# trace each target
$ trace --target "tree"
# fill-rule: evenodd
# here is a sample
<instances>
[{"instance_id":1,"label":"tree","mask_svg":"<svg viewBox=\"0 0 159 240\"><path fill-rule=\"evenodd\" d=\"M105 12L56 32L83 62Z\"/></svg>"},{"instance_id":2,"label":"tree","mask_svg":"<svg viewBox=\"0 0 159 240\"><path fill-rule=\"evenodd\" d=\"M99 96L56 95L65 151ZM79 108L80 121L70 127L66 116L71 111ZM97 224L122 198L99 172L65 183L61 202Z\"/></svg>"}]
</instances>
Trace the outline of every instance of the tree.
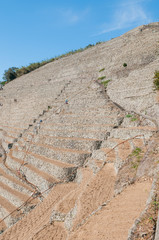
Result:
<instances>
[{"instance_id":1,"label":"tree","mask_svg":"<svg viewBox=\"0 0 159 240\"><path fill-rule=\"evenodd\" d=\"M4 80L8 82L14 80L17 76L16 70L19 68L13 67L11 68L10 68L7 70L5 70L3 77Z\"/></svg>"}]
</instances>

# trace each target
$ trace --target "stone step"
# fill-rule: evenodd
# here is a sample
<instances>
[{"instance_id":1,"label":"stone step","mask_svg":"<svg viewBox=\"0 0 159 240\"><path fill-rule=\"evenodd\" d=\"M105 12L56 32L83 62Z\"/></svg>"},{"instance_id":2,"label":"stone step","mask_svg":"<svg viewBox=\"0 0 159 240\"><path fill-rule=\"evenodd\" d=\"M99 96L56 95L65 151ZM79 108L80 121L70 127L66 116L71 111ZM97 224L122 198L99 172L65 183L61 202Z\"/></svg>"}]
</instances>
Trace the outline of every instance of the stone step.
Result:
<instances>
[{"instance_id":1,"label":"stone step","mask_svg":"<svg viewBox=\"0 0 159 240\"><path fill-rule=\"evenodd\" d=\"M0 173L3 180L4 177L6 182L7 181L11 182L10 185L11 183L14 187L14 188L19 190L29 195L34 191L31 186L27 184L18 177L18 175L17 175L13 172L8 169L4 164L0 164Z\"/></svg>"},{"instance_id":2,"label":"stone step","mask_svg":"<svg viewBox=\"0 0 159 240\"><path fill-rule=\"evenodd\" d=\"M48 135L40 135L40 134L32 140L36 143L41 143L50 145L54 147L61 148L59 147L66 148L79 150L83 150L87 151L95 149L101 144L101 140L97 139L85 138L65 137L56 137Z\"/></svg>"},{"instance_id":3,"label":"stone step","mask_svg":"<svg viewBox=\"0 0 159 240\"><path fill-rule=\"evenodd\" d=\"M10 169L11 168L14 171L18 173L19 169L21 169L21 170L24 175L23 179L25 182L25 176L27 180L33 188L34 191L35 187L37 187L40 191L44 191L52 184L58 181L58 180L53 177L53 176L46 173L42 171L30 164L23 165L23 160L20 159L20 158L12 156L12 150L7 158L7 162L6 163Z\"/></svg>"},{"instance_id":4,"label":"stone step","mask_svg":"<svg viewBox=\"0 0 159 240\"><path fill-rule=\"evenodd\" d=\"M6 191L8 193L14 196L19 199L20 199L21 202L25 202L29 197L30 196L26 194L16 190L9 186L8 185L7 183L3 183L1 180L0 185L0 187L4 193ZM6 197L7 199L7 196Z\"/></svg>"},{"instance_id":5,"label":"stone step","mask_svg":"<svg viewBox=\"0 0 159 240\"><path fill-rule=\"evenodd\" d=\"M68 105L67 105L69 110L74 109L76 110L77 108L81 110L81 109L85 109L84 110L88 108L92 108L94 105L98 108L99 107L105 106L107 103L107 101L106 100L98 101L95 103L92 101L87 101L87 98L86 100L82 102L70 101Z\"/></svg>"},{"instance_id":6,"label":"stone step","mask_svg":"<svg viewBox=\"0 0 159 240\"><path fill-rule=\"evenodd\" d=\"M8 201L9 200L5 198L0 196L0 222L2 219L2 222L0 224L0 231L4 231L7 227L10 227L23 217L23 211L17 209L21 206L16 207L12 202ZM25 212L29 211L28 204L27 206L24 210ZM33 206L35 206L34 204Z\"/></svg>"},{"instance_id":7,"label":"stone step","mask_svg":"<svg viewBox=\"0 0 159 240\"><path fill-rule=\"evenodd\" d=\"M7 138L9 142L9 139L13 139L14 137L14 139L19 137L21 133L22 132L18 132L13 130L13 131L9 129L8 131L6 130L5 129L6 134L5 132L4 137L6 140Z\"/></svg>"},{"instance_id":8,"label":"stone step","mask_svg":"<svg viewBox=\"0 0 159 240\"><path fill-rule=\"evenodd\" d=\"M17 138L10 135L5 135L4 140L6 144L12 143L17 141L18 137Z\"/></svg>"},{"instance_id":9,"label":"stone step","mask_svg":"<svg viewBox=\"0 0 159 240\"><path fill-rule=\"evenodd\" d=\"M2 204L1 200L0 203L4 208L7 206L8 206L8 210L6 207L6 210L10 212L14 210L16 208L20 206L21 206L21 205L23 202L18 196L14 194L10 191L8 191L8 189L10 190L9 186L7 189L5 188L4 187L6 187L6 184L2 189L1 185L0 188L0 199L1 199L7 200L7 203L4 203Z\"/></svg>"},{"instance_id":10,"label":"stone step","mask_svg":"<svg viewBox=\"0 0 159 240\"><path fill-rule=\"evenodd\" d=\"M138 135L143 135L145 139L149 139L157 129L153 127L148 127L144 126L146 127L132 127L113 129L112 130L110 134L110 137L113 138L126 139L134 137Z\"/></svg>"},{"instance_id":11,"label":"stone step","mask_svg":"<svg viewBox=\"0 0 159 240\"><path fill-rule=\"evenodd\" d=\"M3 183L1 184L6 184L7 186L13 190L13 192L20 192L20 194L23 194L25 198L31 196L32 192L32 191L31 187L30 187L21 181L19 180L21 179L17 179L8 174L4 171L2 170L4 169L0 168L0 173L1 177L0 182L1 180L0 184Z\"/></svg>"},{"instance_id":12,"label":"stone step","mask_svg":"<svg viewBox=\"0 0 159 240\"><path fill-rule=\"evenodd\" d=\"M51 116L49 116L49 120L63 120L68 119L66 120L71 121L75 119L78 119L80 115L80 119L92 119L93 122L94 118L96 120L101 118L102 119L107 117L114 118L122 116L125 116L125 114L124 114L119 110L102 109L98 109L94 110L90 109L90 111L87 111L87 108L86 110L81 113L83 114L80 114L75 112L69 111L71 112L61 111L60 114L55 114Z\"/></svg>"},{"instance_id":13,"label":"stone step","mask_svg":"<svg viewBox=\"0 0 159 240\"><path fill-rule=\"evenodd\" d=\"M25 129L23 128L17 127L5 125L1 125L0 128L1 128L5 131L7 131L7 130L9 131L12 130L10 131L17 132L21 132ZM10 129L11 130L9 130L9 129Z\"/></svg>"},{"instance_id":14,"label":"stone step","mask_svg":"<svg viewBox=\"0 0 159 240\"><path fill-rule=\"evenodd\" d=\"M25 203L30 197L33 193L33 189L29 186L16 177L13 177L10 171L9 170L5 170L8 169L1 165L0 172L1 177L0 180L0 187L1 191L0 192L0 196L8 200L8 206L16 205L15 206L15 207L19 207L20 205ZM26 212L30 211L39 201L37 197L36 199L32 199L32 201L23 206L23 210ZM8 223L8 218L4 221L7 222L7 226L10 226L11 222L15 222L15 217L13 216L11 216L9 221ZM9 212L2 216L4 217L8 215L9 213ZM11 174L5 173L9 171L10 173ZM8 207L7 209L6 207L7 211L9 211ZM18 213L17 210L16 213Z\"/></svg>"},{"instance_id":15,"label":"stone step","mask_svg":"<svg viewBox=\"0 0 159 240\"><path fill-rule=\"evenodd\" d=\"M127 160L126 159L132 152L136 147L141 148L142 151L145 151L145 147L146 141L149 137L153 135L153 130L155 130L154 128L150 127L132 127L128 128L124 128L114 129L111 131L111 135L107 140L103 141L103 142L100 149L93 152L91 159L95 159L99 161L114 162L114 166L117 172L120 167L123 161Z\"/></svg>"},{"instance_id":16,"label":"stone step","mask_svg":"<svg viewBox=\"0 0 159 240\"><path fill-rule=\"evenodd\" d=\"M131 78L131 84L129 89L128 87L128 83L123 81L123 79L117 79L115 82L115 86L116 92L125 92L129 91L129 95L130 93L130 89L131 91L132 92L138 92L138 95L140 95L141 91L148 90L148 89L152 89L153 87L152 81L151 83L149 80L150 79L145 79L145 82L141 81L137 84L139 85L137 87L136 82L138 79L135 79L134 76L132 76L130 77L136 80L132 80ZM137 76L135 77L137 78Z\"/></svg>"},{"instance_id":17,"label":"stone step","mask_svg":"<svg viewBox=\"0 0 159 240\"><path fill-rule=\"evenodd\" d=\"M21 152L19 149L17 153L15 153L16 151L14 150L14 155L19 156L20 154L21 159L24 159L26 165L28 165L28 164L36 168L45 173L49 174L49 175L54 177L54 178L62 180L67 180L65 181L72 179L72 174L73 176L76 172L76 168L77 169L75 165L66 163L64 162L60 162L60 161L45 157L41 155L31 152L31 150L27 151L22 150Z\"/></svg>"},{"instance_id":18,"label":"stone step","mask_svg":"<svg viewBox=\"0 0 159 240\"><path fill-rule=\"evenodd\" d=\"M117 158L116 152L113 150L112 152L112 148L104 148L100 149L96 151L94 151L91 157L91 162L93 159L93 162L95 158L96 162L106 162L104 161L111 163L111 162L115 162L116 160L116 156Z\"/></svg>"},{"instance_id":19,"label":"stone step","mask_svg":"<svg viewBox=\"0 0 159 240\"><path fill-rule=\"evenodd\" d=\"M88 102L94 102L94 101L97 97L99 101L100 99L101 101L105 100L105 96L97 92L93 92L89 93L89 91L86 95L87 88L84 92L83 90L83 94L82 92L76 95L76 94L72 89L72 92L64 92L64 94L62 94L61 99L61 100L67 98L69 102L74 102L74 101L78 103L78 102L82 102L88 100Z\"/></svg>"},{"instance_id":20,"label":"stone step","mask_svg":"<svg viewBox=\"0 0 159 240\"><path fill-rule=\"evenodd\" d=\"M40 129L40 134L44 135L48 135L49 134L50 136L59 137L70 137L83 138L87 138L104 139L106 137L107 133L111 131L112 129L112 127L108 127L104 130L102 129L101 131L87 130L77 130L79 131L75 130L56 130L44 129Z\"/></svg>"},{"instance_id":21,"label":"stone step","mask_svg":"<svg viewBox=\"0 0 159 240\"><path fill-rule=\"evenodd\" d=\"M59 161L67 163L76 165L77 166L82 166L85 160L89 155L90 157L91 152L89 151L78 150L65 148L60 148L52 147L51 145L38 143L30 142L29 143L29 151L40 155L48 158L55 159ZM20 151L13 151L13 156L21 159L22 156ZM20 142L19 143L20 145ZM24 146L25 148L25 145Z\"/></svg>"},{"instance_id":22,"label":"stone step","mask_svg":"<svg viewBox=\"0 0 159 240\"><path fill-rule=\"evenodd\" d=\"M5 198L1 196L0 197L0 218L3 219L11 213L16 210L17 207L11 203ZM5 219L5 221L4 221L7 227L8 227L12 224L11 223L14 219L11 215L10 217Z\"/></svg>"},{"instance_id":23,"label":"stone step","mask_svg":"<svg viewBox=\"0 0 159 240\"><path fill-rule=\"evenodd\" d=\"M88 116L90 117L78 116L74 117L65 115L63 116L55 116L55 117L51 119L53 120L49 122L48 121L47 126L50 125L50 126L56 124L61 125L59 124L63 123L63 125L75 125L75 126L80 124L81 125L91 125L114 124L118 124L118 119L120 119L120 117L110 116L97 116L93 118L94 117Z\"/></svg>"},{"instance_id":24,"label":"stone step","mask_svg":"<svg viewBox=\"0 0 159 240\"><path fill-rule=\"evenodd\" d=\"M43 129L40 130L42 130L51 132L52 131L95 131L99 132L102 131L106 131L111 128L112 128L117 125L117 122L113 124L113 120L112 123L108 124L71 124L73 125L69 124L70 125L62 124L43 125Z\"/></svg>"},{"instance_id":25,"label":"stone step","mask_svg":"<svg viewBox=\"0 0 159 240\"><path fill-rule=\"evenodd\" d=\"M71 109L72 108L66 109L68 110L64 112L63 114L67 114L71 113L72 115L72 113L78 115L76 114L81 115L90 114L95 115L97 114L106 115L111 112L111 116L114 111L116 115L117 114L121 112L121 110L116 107L110 106L108 106L108 104L105 105L101 107L101 106L96 107L92 106L88 108L88 107L84 109L83 107L81 110L81 108ZM61 114L63 113L61 113L59 113Z\"/></svg>"}]
</instances>

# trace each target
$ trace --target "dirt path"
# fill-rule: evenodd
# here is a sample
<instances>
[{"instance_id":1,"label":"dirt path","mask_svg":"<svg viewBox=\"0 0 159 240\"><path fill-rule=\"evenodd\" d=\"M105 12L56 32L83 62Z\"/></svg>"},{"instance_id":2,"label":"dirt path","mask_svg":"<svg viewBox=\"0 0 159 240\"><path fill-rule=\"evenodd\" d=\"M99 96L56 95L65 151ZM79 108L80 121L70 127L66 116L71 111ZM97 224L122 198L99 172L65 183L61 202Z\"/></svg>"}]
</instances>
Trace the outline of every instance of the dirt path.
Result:
<instances>
[{"instance_id":1,"label":"dirt path","mask_svg":"<svg viewBox=\"0 0 159 240\"><path fill-rule=\"evenodd\" d=\"M132 226L135 220L140 214L144 210L151 186L151 182L147 181L139 182L135 184L128 187L128 188L115 198L104 208L99 212L90 218L88 222L86 223L74 233L70 234L69 240L126 240L128 236L128 231Z\"/></svg>"}]
</instances>

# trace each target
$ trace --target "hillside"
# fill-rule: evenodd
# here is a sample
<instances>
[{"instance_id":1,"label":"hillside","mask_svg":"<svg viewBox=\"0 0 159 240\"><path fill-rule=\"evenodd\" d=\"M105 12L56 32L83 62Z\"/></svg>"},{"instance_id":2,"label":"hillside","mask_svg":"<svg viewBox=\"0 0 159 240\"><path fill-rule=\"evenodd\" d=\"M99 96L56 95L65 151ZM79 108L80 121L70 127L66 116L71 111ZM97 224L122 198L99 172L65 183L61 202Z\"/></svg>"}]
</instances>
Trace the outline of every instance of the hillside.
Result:
<instances>
[{"instance_id":1,"label":"hillside","mask_svg":"<svg viewBox=\"0 0 159 240\"><path fill-rule=\"evenodd\" d=\"M32 72L22 76L5 85L4 89L0 91L0 229L1 233L0 240L52 240L79 240L110 240L159 239L159 222L158 218L159 192L159 91L155 90L153 82L155 71L159 71L159 23L154 23L136 28L121 36L104 43L99 44L84 51L58 60L45 65ZM68 104L64 103L67 98Z\"/></svg>"}]
</instances>

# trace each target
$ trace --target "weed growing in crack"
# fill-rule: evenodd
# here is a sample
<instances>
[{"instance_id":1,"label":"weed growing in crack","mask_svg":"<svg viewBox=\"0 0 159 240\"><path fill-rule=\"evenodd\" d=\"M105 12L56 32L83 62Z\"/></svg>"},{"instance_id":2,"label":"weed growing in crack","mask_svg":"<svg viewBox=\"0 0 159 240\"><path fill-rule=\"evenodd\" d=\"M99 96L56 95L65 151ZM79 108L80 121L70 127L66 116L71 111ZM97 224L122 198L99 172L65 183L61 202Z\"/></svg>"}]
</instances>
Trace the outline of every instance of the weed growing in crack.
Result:
<instances>
[{"instance_id":1,"label":"weed growing in crack","mask_svg":"<svg viewBox=\"0 0 159 240\"><path fill-rule=\"evenodd\" d=\"M141 148L137 147L133 150L133 151L131 155L136 157L140 156L140 152L141 154L142 152Z\"/></svg>"},{"instance_id":2,"label":"weed growing in crack","mask_svg":"<svg viewBox=\"0 0 159 240\"><path fill-rule=\"evenodd\" d=\"M129 118L134 117L130 114L127 114L126 117Z\"/></svg>"},{"instance_id":3,"label":"weed growing in crack","mask_svg":"<svg viewBox=\"0 0 159 240\"><path fill-rule=\"evenodd\" d=\"M133 115L129 114L128 114L124 117L128 118L132 118L131 119L132 122L140 120L138 118Z\"/></svg>"},{"instance_id":4,"label":"weed growing in crack","mask_svg":"<svg viewBox=\"0 0 159 240\"><path fill-rule=\"evenodd\" d=\"M133 121L137 121L139 119L135 118L131 118L132 123Z\"/></svg>"},{"instance_id":5,"label":"weed growing in crack","mask_svg":"<svg viewBox=\"0 0 159 240\"><path fill-rule=\"evenodd\" d=\"M155 208L159 209L159 201L154 201L153 204Z\"/></svg>"},{"instance_id":6,"label":"weed growing in crack","mask_svg":"<svg viewBox=\"0 0 159 240\"><path fill-rule=\"evenodd\" d=\"M132 157L134 159L131 163L132 168L136 169L137 170L140 163L141 158L143 157L142 154L142 149L138 147L136 147L129 156L130 157Z\"/></svg>"},{"instance_id":7,"label":"weed growing in crack","mask_svg":"<svg viewBox=\"0 0 159 240\"><path fill-rule=\"evenodd\" d=\"M111 80L112 79L107 80L100 83L103 84L105 88L106 88L108 84Z\"/></svg>"},{"instance_id":8,"label":"weed growing in crack","mask_svg":"<svg viewBox=\"0 0 159 240\"><path fill-rule=\"evenodd\" d=\"M137 169L139 165L139 162L131 162L131 164L132 168Z\"/></svg>"},{"instance_id":9,"label":"weed growing in crack","mask_svg":"<svg viewBox=\"0 0 159 240\"><path fill-rule=\"evenodd\" d=\"M102 80L106 78L106 76L102 76L98 78L98 80Z\"/></svg>"},{"instance_id":10,"label":"weed growing in crack","mask_svg":"<svg viewBox=\"0 0 159 240\"><path fill-rule=\"evenodd\" d=\"M101 72L105 70L105 68L103 68L98 71Z\"/></svg>"}]
</instances>

